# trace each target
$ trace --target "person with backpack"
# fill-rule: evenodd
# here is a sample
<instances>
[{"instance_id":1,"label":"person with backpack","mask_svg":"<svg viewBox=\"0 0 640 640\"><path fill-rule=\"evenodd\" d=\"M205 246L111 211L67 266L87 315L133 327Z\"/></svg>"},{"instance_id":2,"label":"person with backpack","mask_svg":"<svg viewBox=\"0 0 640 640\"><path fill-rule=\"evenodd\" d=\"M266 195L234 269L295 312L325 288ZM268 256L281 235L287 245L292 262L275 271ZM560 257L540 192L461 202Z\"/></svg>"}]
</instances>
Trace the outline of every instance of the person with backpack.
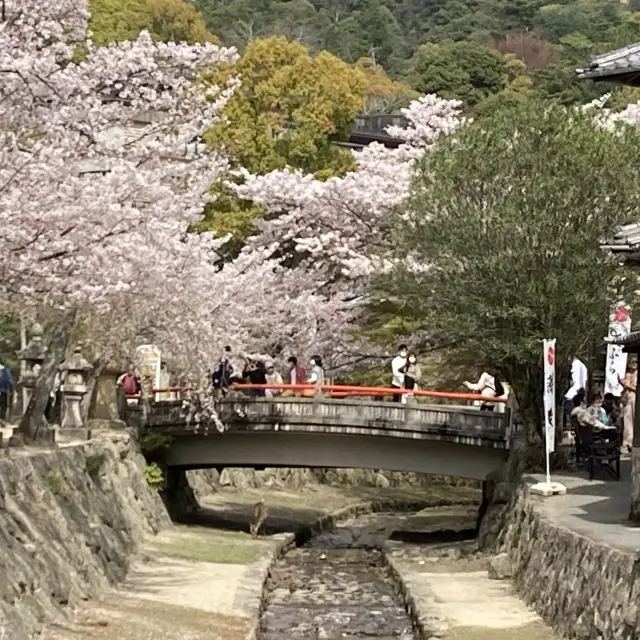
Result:
<instances>
[{"instance_id":1,"label":"person with backpack","mask_svg":"<svg viewBox=\"0 0 640 640\"><path fill-rule=\"evenodd\" d=\"M142 387L140 379L133 366L129 366L127 373L120 377L117 383L121 386L124 393L127 399L127 404L137 404Z\"/></svg>"},{"instance_id":2,"label":"person with backpack","mask_svg":"<svg viewBox=\"0 0 640 640\"><path fill-rule=\"evenodd\" d=\"M470 390L478 393L488 398L499 398L505 396L505 388L497 375L492 375L485 371L481 376L477 383L472 383L465 380L464 385ZM494 411L496 403L479 401L474 401L474 406L479 406L481 411Z\"/></svg>"}]
</instances>

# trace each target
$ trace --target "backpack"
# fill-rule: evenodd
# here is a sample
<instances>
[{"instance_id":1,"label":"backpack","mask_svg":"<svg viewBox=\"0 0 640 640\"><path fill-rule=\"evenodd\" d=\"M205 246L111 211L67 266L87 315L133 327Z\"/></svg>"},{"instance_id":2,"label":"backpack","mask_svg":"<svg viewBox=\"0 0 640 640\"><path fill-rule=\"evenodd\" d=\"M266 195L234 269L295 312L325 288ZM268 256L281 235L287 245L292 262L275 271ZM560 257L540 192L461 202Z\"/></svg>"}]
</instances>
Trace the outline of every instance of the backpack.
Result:
<instances>
[{"instance_id":1,"label":"backpack","mask_svg":"<svg viewBox=\"0 0 640 640\"><path fill-rule=\"evenodd\" d=\"M494 376L495 390L495 397L502 397L505 393L505 389L502 383L497 375Z\"/></svg>"},{"instance_id":2,"label":"backpack","mask_svg":"<svg viewBox=\"0 0 640 640\"><path fill-rule=\"evenodd\" d=\"M137 380L135 376L127 373L123 379L123 390L126 395L136 395L138 392L138 384Z\"/></svg>"}]
</instances>

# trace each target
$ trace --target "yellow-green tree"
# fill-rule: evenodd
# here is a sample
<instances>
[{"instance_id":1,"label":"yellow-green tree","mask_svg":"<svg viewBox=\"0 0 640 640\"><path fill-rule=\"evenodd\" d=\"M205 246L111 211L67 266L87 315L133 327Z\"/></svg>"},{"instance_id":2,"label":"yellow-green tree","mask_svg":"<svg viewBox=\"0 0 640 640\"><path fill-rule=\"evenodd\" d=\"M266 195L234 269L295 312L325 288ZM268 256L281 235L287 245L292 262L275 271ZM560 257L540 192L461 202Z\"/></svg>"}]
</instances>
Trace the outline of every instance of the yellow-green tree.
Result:
<instances>
[{"instance_id":1,"label":"yellow-green tree","mask_svg":"<svg viewBox=\"0 0 640 640\"><path fill-rule=\"evenodd\" d=\"M211 82L223 85L232 77L240 77L241 84L223 111L225 120L214 125L205 136L207 143L228 155L234 165L243 167L255 174L291 167L315 174L320 179L342 174L355 167L351 153L332 144L332 140L344 138L356 116L365 107L367 82L362 72L325 51L312 58L304 46L280 37L252 41L237 63L221 70L210 78ZM215 200L205 208L204 220L194 230L212 230L221 235L230 233L232 238L225 248L224 259L235 256L255 229L254 220L262 215L261 209L238 199L221 183L214 186Z\"/></svg>"},{"instance_id":2,"label":"yellow-green tree","mask_svg":"<svg viewBox=\"0 0 640 640\"><path fill-rule=\"evenodd\" d=\"M279 37L251 41L238 63L221 70L211 81L225 84L230 77L239 76L241 85L224 109L225 121L217 124L208 132L206 139L209 144L225 151L233 160L253 173L264 173L289 166L324 177L343 173L354 165L350 154L331 145L331 141L345 134L356 116L364 107L367 82L361 70L352 67L325 51L312 58L304 46Z\"/></svg>"},{"instance_id":3,"label":"yellow-green tree","mask_svg":"<svg viewBox=\"0 0 640 640\"><path fill-rule=\"evenodd\" d=\"M90 0L91 26L94 42L99 45L104 45L110 42L135 39L143 29L148 30L153 38L160 41L170 41L194 43L217 42L217 38L208 31L201 15L191 4L182 0Z\"/></svg>"},{"instance_id":4,"label":"yellow-green tree","mask_svg":"<svg viewBox=\"0 0 640 640\"><path fill-rule=\"evenodd\" d=\"M356 68L362 71L367 81L366 94L366 111L370 113L391 113L407 106L413 100L417 99L421 95L406 84L396 81L389 77L384 68L369 57L359 58L355 64Z\"/></svg>"}]
</instances>

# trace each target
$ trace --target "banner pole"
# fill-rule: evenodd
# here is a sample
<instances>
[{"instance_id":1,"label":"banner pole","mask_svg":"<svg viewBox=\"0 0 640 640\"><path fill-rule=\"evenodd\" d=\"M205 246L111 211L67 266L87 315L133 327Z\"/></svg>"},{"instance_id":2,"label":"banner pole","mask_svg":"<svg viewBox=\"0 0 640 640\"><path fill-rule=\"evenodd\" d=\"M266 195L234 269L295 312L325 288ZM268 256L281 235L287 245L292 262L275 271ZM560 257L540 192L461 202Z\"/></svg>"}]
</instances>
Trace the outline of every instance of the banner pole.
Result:
<instances>
[{"instance_id":1,"label":"banner pole","mask_svg":"<svg viewBox=\"0 0 640 640\"><path fill-rule=\"evenodd\" d=\"M556 339L547 340L543 341L543 359L544 381L542 392L542 397L544 409L544 438L546 469L546 481L537 483L530 487L531 493L547 496L562 494L566 493L566 488L559 483L551 483L550 470L550 453L555 450L555 438L557 421L556 412L556 377L555 373L556 355Z\"/></svg>"}]
</instances>

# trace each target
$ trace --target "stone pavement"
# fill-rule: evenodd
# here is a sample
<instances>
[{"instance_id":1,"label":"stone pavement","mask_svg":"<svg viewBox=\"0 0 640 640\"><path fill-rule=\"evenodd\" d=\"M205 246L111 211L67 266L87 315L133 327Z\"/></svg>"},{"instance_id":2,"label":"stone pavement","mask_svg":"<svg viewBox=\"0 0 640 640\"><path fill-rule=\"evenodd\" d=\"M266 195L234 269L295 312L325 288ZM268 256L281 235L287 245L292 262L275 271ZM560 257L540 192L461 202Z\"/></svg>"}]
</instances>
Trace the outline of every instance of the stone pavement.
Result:
<instances>
[{"instance_id":1,"label":"stone pavement","mask_svg":"<svg viewBox=\"0 0 640 640\"><path fill-rule=\"evenodd\" d=\"M406 545L389 540L384 547L390 567L401 579L407 600L419 622L421 638L445 638L449 640L551 640L556 637L533 610L521 601L510 582L490 580L487 571L489 557L477 550L477 541L447 542L446 538L440 542ZM475 519L461 509L424 510L420 517L422 529L425 521L431 518L441 526L443 518L448 517L451 523L444 526L451 532L466 518L467 528L475 525Z\"/></svg>"},{"instance_id":2,"label":"stone pavement","mask_svg":"<svg viewBox=\"0 0 640 640\"><path fill-rule=\"evenodd\" d=\"M567 487L566 495L559 495L546 498L534 496L530 496L541 516L555 524L566 528L596 543L602 543L626 552L638 552L640 548L640 528L629 526L628 519L630 504L630 459L623 458L621 465L621 478L620 482L602 474L590 481L585 471L568 474L552 474L551 481L561 483ZM545 480L543 475L536 474L524 478L528 485Z\"/></svg>"}]
</instances>

